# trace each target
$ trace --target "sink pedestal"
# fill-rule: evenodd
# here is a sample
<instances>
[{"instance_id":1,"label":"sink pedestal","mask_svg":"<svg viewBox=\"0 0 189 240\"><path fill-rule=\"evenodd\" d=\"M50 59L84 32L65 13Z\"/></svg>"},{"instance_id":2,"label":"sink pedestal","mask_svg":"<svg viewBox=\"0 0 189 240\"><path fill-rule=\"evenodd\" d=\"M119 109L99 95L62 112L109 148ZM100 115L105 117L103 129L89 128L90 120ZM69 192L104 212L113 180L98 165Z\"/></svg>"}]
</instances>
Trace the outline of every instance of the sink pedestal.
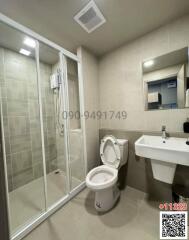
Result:
<instances>
[{"instance_id":1,"label":"sink pedestal","mask_svg":"<svg viewBox=\"0 0 189 240\"><path fill-rule=\"evenodd\" d=\"M179 138L171 137L164 139L163 140L161 136L157 136L143 135L135 142L135 152L137 156L140 156L144 158L150 159L152 165L153 177L158 180L166 183L171 184L173 183L174 176L177 164L185 166L189 166L189 145L186 144L187 139L185 138Z\"/></svg>"},{"instance_id":2,"label":"sink pedestal","mask_svg":"<svg viewBox=\"0 0 189 240\"><path fill-rule=\"evenodd\" d=\"M153 159L151 159L152 168L153 176L155 179L172 185L174 177L175 173L176 167L177 164L166 162L160 161Z\"/></svg>"}]
</instances>

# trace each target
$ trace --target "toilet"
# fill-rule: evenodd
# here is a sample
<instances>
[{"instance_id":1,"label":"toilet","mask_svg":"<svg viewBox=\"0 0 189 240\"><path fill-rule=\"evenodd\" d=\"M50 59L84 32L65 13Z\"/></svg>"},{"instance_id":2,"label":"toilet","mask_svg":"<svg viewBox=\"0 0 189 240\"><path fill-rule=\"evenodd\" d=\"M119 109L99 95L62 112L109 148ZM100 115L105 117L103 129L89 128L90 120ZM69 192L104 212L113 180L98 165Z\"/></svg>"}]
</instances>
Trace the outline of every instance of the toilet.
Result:
<instances>
[{"instance_id":1,"label":"toilet","mask_svg":"<svg viewBox=\"0 0 189 240\"><path fill-rule=\"evenodd\" d=\"M100 212L104 212L110 210L114 206L118 199L120 195L120 191L118 188L118 172L121 167L127 162L128 154L128 140L122 139L117 139L113 136L109 135L104 137L101 141L100 148L100 154L103 165L100 166L93 169L87 174L86 179L86 184L88 188L95 192L95 206L96 210Z\"/></svg>"}]
</instances>

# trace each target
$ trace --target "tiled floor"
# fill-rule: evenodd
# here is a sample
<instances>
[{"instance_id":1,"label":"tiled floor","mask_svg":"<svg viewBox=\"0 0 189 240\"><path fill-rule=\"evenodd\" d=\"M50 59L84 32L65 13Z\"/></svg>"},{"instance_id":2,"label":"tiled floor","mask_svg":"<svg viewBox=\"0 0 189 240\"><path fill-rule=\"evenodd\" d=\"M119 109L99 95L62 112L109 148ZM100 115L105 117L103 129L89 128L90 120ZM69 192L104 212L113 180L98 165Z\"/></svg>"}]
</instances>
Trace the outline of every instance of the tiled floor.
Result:
<instances>
[{"instance_id":1,"label":"tiled floor","mask_svg":"<svg viewBox=\"0 0 189 240\"><path fill-rule=\"evenodd\" d=\"M28 222L35 217L36 217L43 212L45 208L44 185L44 181L43 177L33 181L9 193L10 204L11 226L11 232L15 232L19 227ZM54 172L47 175L47 187L48 207L55 203L59 200L66 195L66 177L65 173L60 171L57 175ZM82 182L72 177L71 182L72 188L77 186Z\"/></svg>"},{"instance_id":2,"label":"tiled floor","mask_svg":"<svg viewBox=\"0 0 189 240\"><path fill-rule=\"evenodd\" d=\"M86 240L95 240L104 239L113 240L117 239L122 240L128 239L137 240L155 240L159 239L159 214L158 203L156 202L149 201L147 197L144 193L129 187L121 193L121 198L116 207L106 214L97 214L94 208L94 193L86 189L53 215L27 236L23 240L73 240L77 239Z\"/></svg>"}]
</instances>

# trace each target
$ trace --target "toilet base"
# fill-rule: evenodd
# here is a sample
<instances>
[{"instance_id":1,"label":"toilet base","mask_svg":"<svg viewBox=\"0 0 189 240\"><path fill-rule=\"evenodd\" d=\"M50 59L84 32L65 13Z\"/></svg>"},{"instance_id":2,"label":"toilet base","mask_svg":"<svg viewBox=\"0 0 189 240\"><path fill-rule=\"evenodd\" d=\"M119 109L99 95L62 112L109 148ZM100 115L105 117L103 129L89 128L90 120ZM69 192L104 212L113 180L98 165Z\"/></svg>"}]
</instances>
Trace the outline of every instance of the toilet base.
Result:
<instances>
[{"instance_id":1,"label":"toilet base","mask_svg":"<svg viewBox=\"0 0 189 240\"><path fill-rule=\"evenodd\" d=\"M95 194L95 207L98 212L105 212L109 210L114 206L118 199L120 195L120 191L117 186L118 185L114 185L113 187L106 189L98 191Z\"/></svg>"}]
</instances>

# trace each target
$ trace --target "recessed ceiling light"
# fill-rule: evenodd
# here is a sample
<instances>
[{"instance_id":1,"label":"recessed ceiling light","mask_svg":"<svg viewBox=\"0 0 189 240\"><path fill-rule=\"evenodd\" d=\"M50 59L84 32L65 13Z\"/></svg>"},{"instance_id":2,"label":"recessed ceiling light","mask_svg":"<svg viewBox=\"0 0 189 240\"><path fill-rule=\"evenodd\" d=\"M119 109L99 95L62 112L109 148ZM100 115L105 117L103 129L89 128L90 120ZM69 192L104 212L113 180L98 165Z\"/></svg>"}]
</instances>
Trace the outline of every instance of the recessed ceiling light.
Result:
<instances>
[{"instance_id":1,"label":"recessed ceiling light","mask_svg":"<svg viewBox=\"0 0 189 240\"><path fill-rule=\"evenodd\" d=\"M34 48L35 48L36 45L35 40L34 40L31 38L27 38L29 37L25 38L23 43L28 46Z\"/></svg>"},{"instance_id":2,"label":"recessed ceiling light","mask_svg":"<svg viewBox=\"0 0 189 240\"><path fill-rule=\"evenodd\" d=\"M19 52L24 55L28 56L32 53L31 52L25 49L21 48Z\"/></svg>"},{"instance_id":3,"label":"recessed ceiling light","mask_svg":"<svg viewBox=\"0 0 189 240\"><path fill-rule=\"evenodd\" d=\"M144 64L144 67L152 67L150 66L154 65L154 60L151 60L144 62L143 66Z\"/></svg>"}]
</instances>

